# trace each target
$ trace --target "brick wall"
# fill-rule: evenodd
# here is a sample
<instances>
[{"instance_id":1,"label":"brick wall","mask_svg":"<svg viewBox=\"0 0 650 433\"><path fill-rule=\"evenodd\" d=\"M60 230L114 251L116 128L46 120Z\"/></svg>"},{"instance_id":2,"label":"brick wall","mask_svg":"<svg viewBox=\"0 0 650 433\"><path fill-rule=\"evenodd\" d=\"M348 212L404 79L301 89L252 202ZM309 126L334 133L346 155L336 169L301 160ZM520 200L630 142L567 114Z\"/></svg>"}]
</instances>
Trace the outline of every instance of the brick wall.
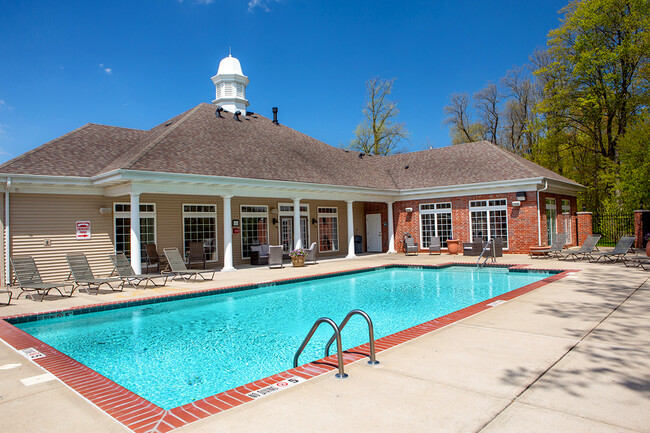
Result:
<instances>
[{"instance_id":1,"label":"brick wall","mask_svg":"<svg viewBox=\"0 0 650 433\"><path fill-rule=\"evenodd\" d=\"M520 207L513 207L512 202L516 200L516 193L480 195L457 197L401 201L394 203L395 249L399 252L403 252L402 240L404 233L410 233L420 245L420 234L419 205L423 203L429 203L452 202L452 215L453 237L464 242L470 241L470 221L469 202L474 200L507 199L508 229L509 253L528 253L530 245L538 245L538 230L536 196L535 192L528 191L526 200L522 201ZM575 197L553 194L540 193L541 221L542 244L546 243L547 238L545 201L547 197L556 199L558 222L558 232L564 233L565 228L569 228L571 233L569 245L577 245L576 237L578 232L582 241L587 233L591 233L591 226L579 228L579 220L576 216L577 207ZM562 199L569 199L571 211L568 216L562 215L561 204ZM413 212L406 212L406 208L412 208ZM378 205L386 205L380 202Z\"/></svg>"},{"instance_id":2,"label":"brick wall","mask_svg":"<svg viewBox=\"0 0 650 433\"><path fill-rule=\"evenodd\" d=\"M578 212L577 217L578 237L577 241L579 245L582 245L588 235L592 234L592 212Z\"/></svg>"}]
</instances>

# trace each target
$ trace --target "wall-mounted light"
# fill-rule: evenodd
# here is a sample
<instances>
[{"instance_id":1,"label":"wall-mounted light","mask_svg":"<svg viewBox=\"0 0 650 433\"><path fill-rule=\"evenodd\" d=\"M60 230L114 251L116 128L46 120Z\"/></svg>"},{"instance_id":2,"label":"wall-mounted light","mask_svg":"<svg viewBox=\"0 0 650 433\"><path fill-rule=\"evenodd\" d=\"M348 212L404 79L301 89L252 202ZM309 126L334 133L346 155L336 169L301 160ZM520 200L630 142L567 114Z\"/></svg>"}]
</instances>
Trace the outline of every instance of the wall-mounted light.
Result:
<instances>
[{"instance_id":1,"label":"wall-mounted light","mask_svg":"<svg viewBox=\"0 0 650 433\"><path fill-rule=\"evenodd\" d=\"M278 219L277 218L273 218L272 220L272 224L275 226L277 226L278 223Z\"/></svg>"},{"instance_id":2,"label":"wall-mounted light","mask_svg":"<svg viewBox=\"0 0 650 433\"><path fill-rule=\"evenodd\" d=\"M413 212L413 208L412 207L409 207L405 208L405 210L408 214L409 213Z\"/></svg>"},{"instance_id":3,"label":"wall-mounted light","mask_svg":"<svg viewBox=\"0 0 650 433\"><path fill-rule=\"evenodd\" d=\"M517 207L521 206L521 202L519 201L513 201L512 204L513 207Z\"/></svg>"},{"instance_id":4,"label":"wall-mounted light","mask_svg":"<svg viewBox=\"0 0 650 433\"><path fill-rule=\"evenodd\" d=\"M278 210L277 208L273 208L272 210L271 208L271 213L274 214L278 214Z\"/></svg>"},{"instance_id":5,"label":"wall-mounted light","mask_svg":"<svg viewBox=\"0 0 650 433\"><path fill-rule=\"evenodd\" d=\"M517 200L521 201L525 201L526 199L526 192L517 192L516 195Z\"/></svg>"},{"instance_id":6,"label":"wall-mounted light","mask_svg":"<svg viewBox=\"0 0 650 433\"><path fill-rule=\"evenodd\" d=\"M110 208L105 207L101 207L100 209L99 207L99 213L102 215L108 215L112 213L112 209Z\"/></svg>"},{"instance_id":7,"label":"wall-mounted light","mask_svg":"<svg viewBox=\"0 0 650 433\"><path fill-rule=\"evenodd\" d=\"M316 218L312 218L311 222L313 226L314 225L317 225L317 220Z\"/></svg>"}]
</instances>

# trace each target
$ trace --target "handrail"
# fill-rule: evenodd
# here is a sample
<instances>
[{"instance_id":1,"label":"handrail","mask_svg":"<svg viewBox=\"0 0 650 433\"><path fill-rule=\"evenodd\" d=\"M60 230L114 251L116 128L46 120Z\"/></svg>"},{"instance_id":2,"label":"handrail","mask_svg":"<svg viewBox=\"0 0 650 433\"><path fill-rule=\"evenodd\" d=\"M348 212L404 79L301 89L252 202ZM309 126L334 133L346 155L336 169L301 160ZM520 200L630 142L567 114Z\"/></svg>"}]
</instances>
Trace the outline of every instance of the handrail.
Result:
<instances>
[{"instance_id":1,"label":"handrail","mask_svg":"<svg viewBox=\"0 0 650 433\"><path fill-rule=\"evenodd\" d=\"M293 366L295 369L298 365L298 360L300 355L315 332L321 323L328 323L334 328L334 336L337 341L337 346L338 368L339 372L334 377L341 378L346 378L348 375L344 371L341 337L340 330L334 321L326 317L322 317L315 322L307 336L294 356Z\"/></svg>"},{"instance_id":2,"label":"handrail","mask_svg":"<svg viewBox=\"0 0 650 433\"><path fill-rule=\"evenodd\" d=\"M366 321L368 325L369 331L370 357L368 364L373 365L379 364L379 361L376 360L375 347L374 332L374 328L372 322L370 318L363 310L356 309L349 312L339 326L339 331L343 330L345 326L352 316L357 315L361 315ZM325 357L329 356L329 349L331 345L336 337L335 333L328 342L325 347Z\"/></svg>"},{"instance_id":3,"label":"handrail","mask_svg":"<svg viewBox=\"0 0 650 433\"><path fill-rule=\"evenodd\" d=\"M480 261L483 256L484 253L489 249L490 255L485 257L485 260L483 264L487 263L488 259L491 258L493 263L495 260L496 255L495 248L495 239L493 238L489 240L488 241L484 247L477 261L477 267L481 267ZM490 245L492 245L491 249L490 250Z\"/></svg>"}]
</instances>

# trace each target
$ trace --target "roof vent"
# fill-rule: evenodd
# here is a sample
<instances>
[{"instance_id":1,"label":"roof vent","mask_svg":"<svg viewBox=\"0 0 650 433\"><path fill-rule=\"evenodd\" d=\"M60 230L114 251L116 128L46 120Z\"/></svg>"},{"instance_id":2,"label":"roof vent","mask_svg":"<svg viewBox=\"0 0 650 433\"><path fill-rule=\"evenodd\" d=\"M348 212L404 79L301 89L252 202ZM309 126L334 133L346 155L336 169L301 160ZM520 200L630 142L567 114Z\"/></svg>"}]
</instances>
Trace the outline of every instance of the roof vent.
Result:
<instances>
[{"instance_id":1,"label":"roof vent","mask_svg":"<svg viewBox=\"0 0 650 433\"><path fill-rule=\"evenodd\" d=\"M218 118L223 118L223 116L221 116L221 112L224 111L223 107L219 106L216 108L215 115Z\"/></svg>"},{"instance_id":2,"label":"roof vent","mask_svg":"<svg viewBox=\"0 0 650 433\"><path fill-rule=\"evenodd\" d=\"M272 107L273 116L273 120L272 122L277 125L279 125L278 118L277 120L278 107Z\"/></svg>"},{"instance_id":3,"label":"roof vent","mask_svg":"<svg viewBox=\"0 0 650 433\"><path fill-rule=\"evenodd\" d=\"M164 125L165 127L171 125L172 124L171 120L170 122L168 122Z\"/></svg>"},{"instance_id":4,"label":"roof vent","mask_svg":"<svg viewBox=\"0 0 650 433\"><path fill-rule=\"evenodd\" d=\"M409 169L409 165L407 165L406 164L405 169Z\"/></svg>"},{"instance_id":5,"label":"roof vent","mask_svg":"<svg viewBox=\"0 0 650 433\"><path fill-rule=\"evenodd\" d=\"M238 110L234 113L233 117L235 120L240 121L239 116L241 115L241 111L239 110Z\"/></svg>"},{"instance_id":6,"label":"roof vent","mask_svg":"<svg viewBox=\"0 0 650 433\"><path fill-rule=\"evenodd\" d=\"M365 154L366 153L360 153L358 156L359 159L362 159Z\"/></svg>"},{"instance_id":7,"label":"roof vent","mask_svg":"<svg viewBox=\"0 0 650 433\"><path fill-rule=\"evenodd\" d=\"M246 116L251 116L255 114L254 112L250 111L246 111Z\"/></svg>"}]
</instances>

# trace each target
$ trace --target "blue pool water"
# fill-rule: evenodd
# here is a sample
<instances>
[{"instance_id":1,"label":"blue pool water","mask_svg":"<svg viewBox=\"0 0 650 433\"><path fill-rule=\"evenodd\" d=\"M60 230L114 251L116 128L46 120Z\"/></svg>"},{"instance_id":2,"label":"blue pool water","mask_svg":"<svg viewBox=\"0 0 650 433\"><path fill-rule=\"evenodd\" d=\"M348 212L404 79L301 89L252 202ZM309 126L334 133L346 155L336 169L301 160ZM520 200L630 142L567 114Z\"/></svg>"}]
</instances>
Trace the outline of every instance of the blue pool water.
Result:
<instances>
[{"instance_id":1,"label":"blue pool water","mask_svg":"<svg viewBox=\"0 0 650 433\"><path fill-rule=\"evenodd\" d=\"M339 323L351 309L365 310L373 320L376 338L383 337L537 281L551 275L543 272L510 272L504 268L480 269L465 267L451 267L438 269L391 268L207 296L22 323L16 326L164 409L169 409L290 369L294 354L316 319L326 316ZM368 342L367 326L359 316L352 318L343 333L344 349ZM324 345L331 335L331 327L322 326L300 357L300 364L322 358Z\"/></svg>"}]
</instances>

